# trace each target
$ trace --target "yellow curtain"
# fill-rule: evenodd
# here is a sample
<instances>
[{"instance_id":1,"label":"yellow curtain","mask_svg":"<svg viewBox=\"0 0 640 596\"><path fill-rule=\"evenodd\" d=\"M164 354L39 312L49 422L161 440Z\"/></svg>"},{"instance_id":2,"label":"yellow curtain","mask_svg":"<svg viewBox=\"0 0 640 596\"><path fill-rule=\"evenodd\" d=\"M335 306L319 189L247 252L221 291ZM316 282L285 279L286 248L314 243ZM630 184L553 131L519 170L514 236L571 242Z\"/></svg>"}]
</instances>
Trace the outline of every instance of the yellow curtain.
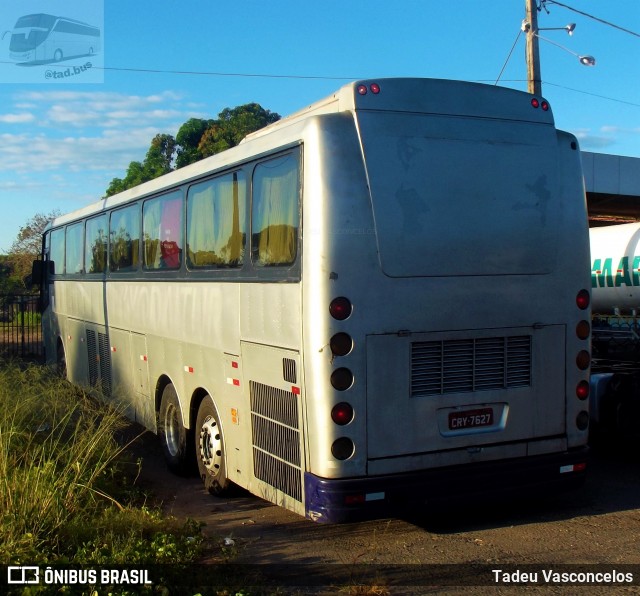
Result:
<instances>
[{"instance_id":1,"label":"yellow curtain","mask_svg":"<svg viewBox=\"0 0 640 596\"><path fill-rule=\"evenodd\" d=\"M287 156L259 164L255 170L253 192L253 208L254 262L259 265L269 266L290 264L296 261L299 219L299 174L297 154Z\"/></svg>"}]
</instances>

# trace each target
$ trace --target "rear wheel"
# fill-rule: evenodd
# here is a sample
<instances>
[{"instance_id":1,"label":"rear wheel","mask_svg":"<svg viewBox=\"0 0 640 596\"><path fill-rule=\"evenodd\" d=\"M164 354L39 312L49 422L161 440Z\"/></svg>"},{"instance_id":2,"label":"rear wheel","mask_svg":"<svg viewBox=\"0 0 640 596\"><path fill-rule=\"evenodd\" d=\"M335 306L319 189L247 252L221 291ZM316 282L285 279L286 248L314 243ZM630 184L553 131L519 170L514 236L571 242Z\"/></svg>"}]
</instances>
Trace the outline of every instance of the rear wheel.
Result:
<instances>
[{"instance_id":1,"label":"rear wheel","mask_svg":"<svg viewBox=\"0 0 640 596\"><path fill-rule=\"evenodd\" d=\"M177 474L184 475L190 472L193 460L193 454L192 441L187 440L189 433L184 425L177 394L173 385L169 384L164 389L162 396L159 417L159 434L161 441L164 458L170 470Z\"/></svg>"},{"instance_id":2,"label":"rear wheel","mask_svg":"<svg viewBox=\"0 0 640 596\"><path fill-rule=\"evenodd\" d=\"M56 371L59 376L64 379L68 379L67 372L66 357L64 347L62 341L58 339L56 354Z\"/></svg>"},{"instance_id":3,"label":"rear wheel","mask_svg":"<svg viewBox=\"0 0 640 596\"><path fill-rule=\"evenodd\" d=\"M195 431L195 439L196 457L200 476L209 492L214 495L221 495L228 492L231 484L226 474L224 442L219 417L212 399L209 395L206 395L199 407Z\"/></svg>"}]
</instances>

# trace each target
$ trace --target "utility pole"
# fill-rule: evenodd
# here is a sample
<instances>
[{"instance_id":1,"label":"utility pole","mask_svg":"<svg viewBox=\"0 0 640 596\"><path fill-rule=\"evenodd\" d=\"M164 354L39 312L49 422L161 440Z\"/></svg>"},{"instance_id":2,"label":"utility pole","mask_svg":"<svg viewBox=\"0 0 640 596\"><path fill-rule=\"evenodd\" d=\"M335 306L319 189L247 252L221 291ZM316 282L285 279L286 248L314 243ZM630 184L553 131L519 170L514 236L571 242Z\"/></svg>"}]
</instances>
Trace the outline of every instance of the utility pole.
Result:
<instances>
[{"instance_id":1,"label":"utility pole","mask_svg":"<svg viewBox=\"0 0 640 596\"><path fill-rule=\"evenodd\" d=\"M538 96L542 95L541 78L538 38L536 34L538 30L537 15L537 0L525 0L526 15L525 20L526 25L522 25L526 35L526 52L528 92Z\"/></svg>"}]
</instances>

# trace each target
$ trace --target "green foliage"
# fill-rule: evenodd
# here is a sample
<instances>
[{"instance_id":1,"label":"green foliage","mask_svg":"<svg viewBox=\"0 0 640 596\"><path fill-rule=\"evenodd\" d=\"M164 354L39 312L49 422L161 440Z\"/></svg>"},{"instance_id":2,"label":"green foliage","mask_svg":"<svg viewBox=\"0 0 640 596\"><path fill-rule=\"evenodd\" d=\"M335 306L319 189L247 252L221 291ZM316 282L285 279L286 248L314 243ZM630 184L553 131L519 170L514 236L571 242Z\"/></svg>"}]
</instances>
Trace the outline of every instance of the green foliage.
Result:
<instances>
[{"instance_id":1,"label":"green foliage","mask_svg":"<svg viewBox=\"0 0 640 596\"><path fill-rule=\"evenodd\" d=\"M31 217L20 229L17 237L14 241L6 258L0 265L0 290L6 292L24 292L30 290L30 279L33 260L37 259L41 252L42 246L42 233L49 222L60 214L56 209L48 214L38 213Z\"/></svg>"},{"instance_id":2,"label":"green foliage","mask_svg":"<svg viewBox=\"0 0 640 596\"><path fill-rule=\"evenodd\" d=\"M199 149L199 144L201 139L207 130L215 125L215 121L195 118L190 119L181 126L176 136L177 149L176 164L176 168L180 168L200 160L203 156Z\"/></svg>"},{"instance_id":3,"label":"green foliage","mask_svg":"<svg viewBox=\"0 0 640 596\"><path fill-rule=\"evenodd\" d=\"M21 368L16 365L3 363L0 367L0 562L5 564L84 563L96 564L189 562L196 558L202 538L199 525L191 521L184 525L163 518L160 512L137 506L127 477L134 467L114 437L126 422L117 412L99 403L42 367Z\"/></svg>"},{"instance_id":4,"label":"green foliage","mask_svg":"<svg viewBox=\"0 0 640 596\"><path fill-rule=\"evenodd\" d=\"M251 103L232 108L226 108L219 113L218 120L191 118L181 126L175 138L167 134L159 134L154 138L143 162L136 161L130 162L125 178L113 178L106 191L106 196L111 196L172 171L173 167L180 168L237 145L246 135L280 119L279 114L263 109L258 103Z\"/></svg>"},{"instance_id":5,"label":"green foliage","mask_svg":"<svg viewBox=\"0 0 640 596\"><path fill-rule=\"evenodd\" d=\"M14 272L12 263L9 256L4 255L0 255L0 294L9 294L20 293L24 291L24 282Z\"/></svg>"}]
</instances>

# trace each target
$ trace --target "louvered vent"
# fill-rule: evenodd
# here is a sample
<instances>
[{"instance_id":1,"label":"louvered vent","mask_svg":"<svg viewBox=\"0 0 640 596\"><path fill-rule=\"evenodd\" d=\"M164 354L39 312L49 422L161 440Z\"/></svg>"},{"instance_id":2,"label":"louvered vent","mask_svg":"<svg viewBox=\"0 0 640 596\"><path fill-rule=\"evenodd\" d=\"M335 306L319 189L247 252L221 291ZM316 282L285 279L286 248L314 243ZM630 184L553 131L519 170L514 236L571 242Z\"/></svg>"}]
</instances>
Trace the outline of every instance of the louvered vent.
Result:
<instances>
[{"instance_id":1,"label":"louvered vent","mask_svg":"<svg viewBox=\"0 0 640 596\"><path fill-rule=\"evenodd\" d=\"M298 418L298 402L295 394L250 380L250 388L254 474L254 476L299 501L302 499L300 436Z\"/></svg>"},{"instance_id":2,"label":"louvered vent","mask_svg":"<svg viewBox=\"0 0 640 596\"><path fill-rule=\"evenodd\" d=\"M95 331L87 329L86 333L89 374L89 382L91 386L96 386L99 374L99 365Z\"/></svg>"},{"instance_id":3,"label":"louvered vent","mask_svg":"<svg viewBox=\"0 0 640 596\"><path fill-rule=\"evenodd\" d=\"M283 358L283 377L285 381L295 384L297 381L296 363L295 360L287 358Z\"/></svg>"},{"instance_id":4,"label":"louvered vent","mask_svg":"<svg viewBox=\"0 0 640 596\"><path fill-rule=\"evenodd\" d=\"M99 332L97 334L97 343L96 340L96 332L87 328L86 333L89 374L89 382L91 386L97 387L100 381L100 387L103 393L108 397L111 393L111 379L110 352L108 339L107 335Z\"/></svg>"},{"instance_id":5,"label":"louvered vent","mask_svg":"<svg viewBox=\"0 0 640 596\"><path fill-rule=\"evenodd\" d=\"M417 342L412 344L411 361L411 395L432 395L491 390L531 386L531 335L520 336Z\"/></svg>"},{"instance_id":6,"label":"louvered vent","mask_svg":"<svg viewBox=\"0 0 640 596\"><path fill-rule=\"evenodd\" d=\"M101 387L103 393L107 396L111 396L111 383L110 350L108 335L98 332L98 344L100 360L100 365Z\"/></svg>"}]
</instances>

